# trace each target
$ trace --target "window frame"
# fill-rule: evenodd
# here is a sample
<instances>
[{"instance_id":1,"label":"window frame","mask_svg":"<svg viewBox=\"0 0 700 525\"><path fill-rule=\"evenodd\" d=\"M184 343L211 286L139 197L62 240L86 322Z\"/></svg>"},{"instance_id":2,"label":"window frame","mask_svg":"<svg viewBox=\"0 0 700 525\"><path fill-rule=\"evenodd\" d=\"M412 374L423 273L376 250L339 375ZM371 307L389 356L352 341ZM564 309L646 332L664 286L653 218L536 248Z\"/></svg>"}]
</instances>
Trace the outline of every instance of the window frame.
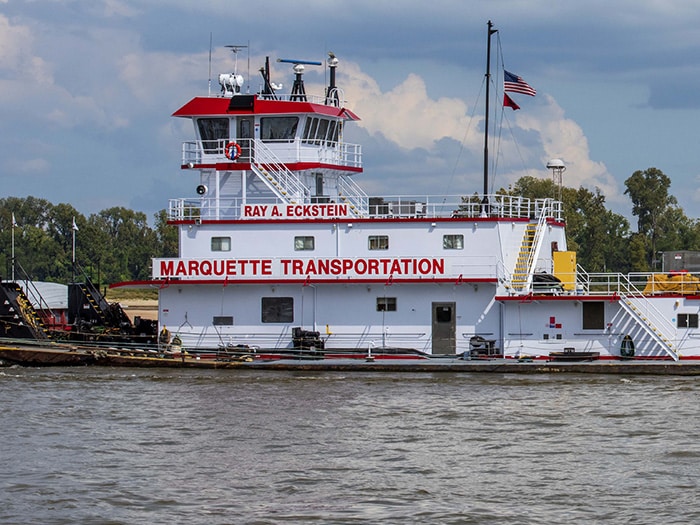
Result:
<instances>
[{"instance_id":1,"label":"window frame","mask_svg":"<svg viewBox=\"0 0 700 525\"><path fill-rule=\"evenodd\" d=\"M605 302L601 301L583 301L581 310L582 330L605 330Z\"/></svg>"},{"instance_id":2,"label":"window frame","mask_svg":"<svg viewBox=\"0 0 700 525\"><path fill-rule=\"evenodd\" d=\"M286 296L281 297L275 296L263 296L261 299L261 322L268 324L289 324L294 322L294 298Z\"/></svg>"},{"instance_id":3,"label":"window frame","mask_svg":"<svg viewBox=\"0 0 700 525\"><path fill-rule=\"evenodd\" d=\"M369 235L368 238L368 250L374 251L375 250L389 250L389 235Z\"/></svg>"},{"instance_id":4,"label":"window frame","mask_svg":"<svg viewBox=\"0 0 700 525\"><path fill-rule=\"evenodd\" d=\"M294 236L294 251L315 251L315 236Z\"/></svg>"},{"instance_id":5,"label":"window frame","mask_svg":"<svg viewBox=\"0 0 700 525\"><path fill-rule=\"evenodd\" d=\"M464 250L464 234L443 234L443 249L450 250Z\"/></svg>"},{"instance_id":6,"label":"window frame","mask_svg":"<svg viewBox=\"0 0 700 525\"><path fill-rule=\"evenodd\" d=\"M376 311L381 312L393 312L397 311L397 297L376 297Z\"/></svg>"},{"instance_id":7,"label":"window frame","mask_svg":"<svg viewBox=\"0 0 700 525\"><path fill-rule=\"evenodd\" d=\"M294 142L299 124L299 116L285 115L287 116L269 116L260 118L260 134L262 142L274 142L278 143L285 142ZM280 125L285 121L288 121L284 126Z\"/></svg>"},{"instance_id":8,"label":"window frame","mask_svg":"<svg viewBox=\"0 0 700 525\"><path fill-rule=\"evenodd\" d=\"M229 140L230 134L230 119L225 117L203 117L196 119L197 129L204 153L209 154L224 154L224 144Z\"/></svg>"},{"instance_id":9,"label":"window frame","mask_svg":"<svg viewBox=\"0 0 700 525\"><path fill-rule=\"evenodd\" d=\"M677 328L688 329L697 329L699 326L699 313L684 313L686 312L677 314Z\"/></svg>"},{"instance_id":10,"label":"window frame","mask_svg":"<svg viewBox=\"0 0 700 525\"><path fill-rule=\"evenodd\" d=\"M231 236L212 236L210 242L211 252L231 252ZM227 241L227 249L225 247Z\"/></svg>"}]
</instances>

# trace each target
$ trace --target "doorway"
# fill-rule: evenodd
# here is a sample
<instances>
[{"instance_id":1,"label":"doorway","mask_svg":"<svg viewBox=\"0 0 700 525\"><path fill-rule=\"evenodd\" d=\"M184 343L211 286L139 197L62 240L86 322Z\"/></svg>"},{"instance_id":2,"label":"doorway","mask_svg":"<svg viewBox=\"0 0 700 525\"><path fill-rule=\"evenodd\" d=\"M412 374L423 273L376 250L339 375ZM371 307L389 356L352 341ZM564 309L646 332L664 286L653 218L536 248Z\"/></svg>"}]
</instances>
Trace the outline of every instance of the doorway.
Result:
<instances>
[{"instance_id":1,"label":"doorway","mask_svg":"<svg viewBox=\"0 0 700 525\"><path fill-rule=\"evenodd\" d=\"M446 355L456 353L456 304L453 302L432 302L432 353Z\"/></svg>"},{"instance_id":2,"label":"doorway","mask_svg":"<svg viewBox=\"0 0 700 525\"><path fill-rule=\"evenodd\" d=\"M245 162L253 162L254 155L253 138L253 129L254 123L252 118L239 118L238 123L237 141L241 149L240 159Z\"/></svg>"}]
</instances>

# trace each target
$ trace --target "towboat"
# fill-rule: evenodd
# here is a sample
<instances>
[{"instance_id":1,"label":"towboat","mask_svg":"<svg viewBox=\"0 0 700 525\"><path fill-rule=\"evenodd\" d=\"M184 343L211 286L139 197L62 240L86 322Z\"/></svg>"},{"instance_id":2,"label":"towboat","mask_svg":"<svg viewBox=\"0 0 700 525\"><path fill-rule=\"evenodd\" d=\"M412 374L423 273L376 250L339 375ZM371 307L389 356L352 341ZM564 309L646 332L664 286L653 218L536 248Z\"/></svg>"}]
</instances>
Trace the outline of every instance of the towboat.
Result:
<instances>
[{"instance_id":1,"label":"towboat","mask_svg":"<svg viewBox=\"0 0 700 525\"><path fill-rule=\"evenodd\" d=\"M328 81L321 94L306 94L304 68L323 66L322 62L277 58L293 70L292 90L283 95L273 81L269 57L261 67L260 89L254 93L243 92L244 79L237 71L219 76L220 93L195 96L174 112L174 118L191 120L193 137L182 145L180 169L192 182L192 195L168 200L168 223L179 230L179 256L153 259L151 280L115 284L119 287L157 287L159 297L158 328L163 345L175 340L190 352L229 352L263 357L296 355L316 359L356 358L425 360L443 356L466 359L591 359L662 360L700 359L700 287L656 288L654 275L589 274L577 264L576 253L568 249L562 203L554 198L535 199L495 193L484 176L484 192L455 195L370 195L362 189L363 146L346 141L346 129L361 118L350 109L336 78L340 60L330 52L325 63Z\"/></svg>"}]
</instances>

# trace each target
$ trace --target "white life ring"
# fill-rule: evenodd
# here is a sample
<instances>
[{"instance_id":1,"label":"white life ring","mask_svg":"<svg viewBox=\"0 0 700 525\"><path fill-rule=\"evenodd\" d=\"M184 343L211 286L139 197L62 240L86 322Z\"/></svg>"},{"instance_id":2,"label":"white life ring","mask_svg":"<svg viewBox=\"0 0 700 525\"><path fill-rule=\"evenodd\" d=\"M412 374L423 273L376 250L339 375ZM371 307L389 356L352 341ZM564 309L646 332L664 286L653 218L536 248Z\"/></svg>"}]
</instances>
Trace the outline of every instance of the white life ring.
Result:
<instances>
[{"instance_id":1,"label":"white life ring","mask_svg":"<svg viewBox=\"0 0 700 525\"><path fill-rule=\"evenodd\" d=\"M225 150L225 155L228 159L233 160L237 160L240 156L242 151L240 145L233 141L231 141L226 145Z\"/></svg>"}]
</instances>

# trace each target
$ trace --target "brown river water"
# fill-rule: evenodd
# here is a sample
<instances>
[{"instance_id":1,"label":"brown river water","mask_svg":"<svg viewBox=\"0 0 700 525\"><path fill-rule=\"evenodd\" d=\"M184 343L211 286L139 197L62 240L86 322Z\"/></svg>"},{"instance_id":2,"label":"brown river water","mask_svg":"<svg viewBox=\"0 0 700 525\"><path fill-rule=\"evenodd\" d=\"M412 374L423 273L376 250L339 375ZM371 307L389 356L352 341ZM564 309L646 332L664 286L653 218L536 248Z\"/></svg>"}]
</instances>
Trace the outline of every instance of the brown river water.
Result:
<instances>
[{"instance_id":1,"label":"brown river water","mask_svg":"<svg viewBox=\"0 0 700 525\"><path fill-rule=\"evenodd\" d=\"M650 377L642 376L367 373L81 368L11 368L0 368L0 499L0 524L259 524L300 523L558 524L566 523L665 524L700 523L699 487L700 477L700 379L691 377Z\"/></svg>"}]
</instances>

